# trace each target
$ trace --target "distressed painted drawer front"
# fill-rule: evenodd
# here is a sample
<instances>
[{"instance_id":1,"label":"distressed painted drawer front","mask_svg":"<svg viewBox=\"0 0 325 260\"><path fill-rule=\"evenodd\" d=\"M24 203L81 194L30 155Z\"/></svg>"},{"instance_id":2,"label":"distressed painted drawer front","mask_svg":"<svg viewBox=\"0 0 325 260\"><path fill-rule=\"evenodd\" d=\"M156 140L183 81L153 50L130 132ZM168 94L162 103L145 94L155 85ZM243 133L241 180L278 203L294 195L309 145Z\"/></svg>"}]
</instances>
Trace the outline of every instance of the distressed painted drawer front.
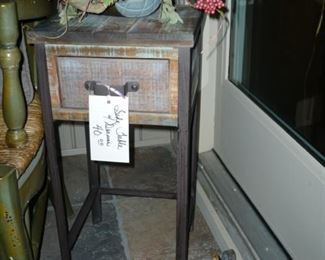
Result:
<instances>
[{"instance_id":1,"label":"distressed painted drawer front","mask_svg":"<svg viewBox=\"0 0 325 260\"><path fill-rule=\"evenodd\" d=\"M128 81L138 81L140 85L139 91L128 93L130 101L130 111L151 112L157 112L168 113L170 107L168 78L169 70L168 60L134 59L94 58L58 57L58 65L59 83L61 87L60 99L61 97L62 107L71 108L88 108L88 92L84 87L84 82L88 80L95 80L110 85L122 85Z\"/></svg>"},{"instance_id":2,"label":"distressed painted drawer front","mask_svg":"<svg viewBox=\"0 0 325 260\"><path fill-rule=\"evenodd\" d=\"M178 78L178 57L177 49L167 48L116 47L94 46L48 45L46 48L52 108L54 119L63 120L88 120L88 92L84 86L85 81L92 80L99 81L108 85L123 85L128 81L138 81L140 85L139 91L127 93L129 97L130 117L130 122L134 124L166 125L177 126Z\"/></svg>"}]
</instances>

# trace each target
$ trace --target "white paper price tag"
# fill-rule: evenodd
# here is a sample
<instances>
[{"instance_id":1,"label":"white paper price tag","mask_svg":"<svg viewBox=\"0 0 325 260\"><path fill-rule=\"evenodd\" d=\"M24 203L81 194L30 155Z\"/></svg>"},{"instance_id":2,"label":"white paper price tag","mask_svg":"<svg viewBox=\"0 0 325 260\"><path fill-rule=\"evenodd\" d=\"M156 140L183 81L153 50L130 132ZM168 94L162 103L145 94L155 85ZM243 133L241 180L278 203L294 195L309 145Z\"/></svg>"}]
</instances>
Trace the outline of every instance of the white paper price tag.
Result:
<instances>
[{"instance_id":1,"label":"white paper price tag","mask_svg":"<svg viewBox=\"0 0 325 260\"><path fill-rule=\"evenodd\" d=\"M113 162L129 163L129 124L128 101L128 97L110 96L103 96L89 95L89 124L91 156L91 160Z\"/></svg>"}]
</instances>

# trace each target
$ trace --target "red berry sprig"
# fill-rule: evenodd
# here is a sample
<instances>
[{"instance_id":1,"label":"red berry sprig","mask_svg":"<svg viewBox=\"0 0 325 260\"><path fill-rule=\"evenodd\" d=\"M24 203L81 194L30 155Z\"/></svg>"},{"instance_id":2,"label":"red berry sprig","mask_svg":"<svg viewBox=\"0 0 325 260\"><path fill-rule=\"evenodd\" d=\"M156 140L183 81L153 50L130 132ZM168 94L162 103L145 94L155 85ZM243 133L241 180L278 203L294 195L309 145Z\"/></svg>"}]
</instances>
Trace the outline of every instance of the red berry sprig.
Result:
<instances>
[{"instance_id":1,"label":"red berry sprig","mask_svg":"<svg viewBox=\"0 0 325 260\"><path fill-rule=\"evenodd\" d=\"M195 8L203 11L208 14L215 14L216 11L224 7L225 5L223 0L197 0L195 4L194 5Z\"/></svg>"}]
</instances>

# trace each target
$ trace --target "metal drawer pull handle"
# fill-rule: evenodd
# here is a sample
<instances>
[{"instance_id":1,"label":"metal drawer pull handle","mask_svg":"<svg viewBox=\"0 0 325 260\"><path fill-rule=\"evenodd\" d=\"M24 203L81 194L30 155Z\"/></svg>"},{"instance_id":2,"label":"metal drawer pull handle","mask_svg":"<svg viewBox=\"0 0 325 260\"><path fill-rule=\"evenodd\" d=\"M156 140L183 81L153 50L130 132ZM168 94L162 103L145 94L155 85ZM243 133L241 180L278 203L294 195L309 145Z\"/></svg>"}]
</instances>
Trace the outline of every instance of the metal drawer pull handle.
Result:
<instances>
[{"instance_id":1,"label":"metal drawer pull handle","mask_svg":"<svg viewBox=\"0 0 325 260\"><path fill-rule=\"evenodd\" d=\"M96 81L86 81L85 83L85 87L88 91L92 91L95 95L100 95L105 96L109 95L114 96L126 96L128 92L137 92L139 88L139 83L134 81L128 82L121 86L112 86Z\"/></svg>"}]
</instances>

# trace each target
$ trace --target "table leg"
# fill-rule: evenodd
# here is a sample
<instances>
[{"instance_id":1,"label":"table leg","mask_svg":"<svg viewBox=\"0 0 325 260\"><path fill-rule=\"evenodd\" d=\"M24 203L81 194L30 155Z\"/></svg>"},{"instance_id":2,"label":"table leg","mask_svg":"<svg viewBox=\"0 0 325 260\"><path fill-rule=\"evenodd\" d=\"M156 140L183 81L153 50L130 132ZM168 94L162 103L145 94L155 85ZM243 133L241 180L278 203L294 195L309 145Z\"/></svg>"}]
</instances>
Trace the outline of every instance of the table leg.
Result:
<instances>
[{"instance_id":1,"label":"table leg","mask_svg":"<svg viewBox=\"0 0 325 260\"><path fill-rule=\"evenodd\" d=\"M188 134L184 131L179 131L179 140L178 144L177 161L177 194L176 217L176 259L186 260L188 256L189 231L188 227L189 223L189 159L189 143L185 140L188 140Z\"/></svg>"},{"instance_id":2,"label":"table leg","mask_svg":"<svg viewBox=\"0 0 325 260\"><path fill-rule=\"evenodd\" d=\"M177 160L177 185L176 228L176 260L180 259L184 260L188 258L189 237L191 226L193 225L195 209L196 189L197 169L198 155L197 151L198 147L198 111L195 111L191 131L179 131L179 137Z\"/></svg>"},{"instance_id":3,"label":"table leg","mask_svg":"<svg viewBox=\"0 0 325 260\"><path fill-rule=\"evenodd\" d=\"M71 258L68 233L69 231L63 194L63 184L61 179L61 175L58 164L58 155L56 149L56 142L51 105L50 95L48 85L48 78L44 45L35 45L38 65L38 76L39 88L41 99L45 136L45 140L47 148L47 153L49 173L51 182L51 187L53 191L53 195L52 199L55 212L58 235L61 254L61 258L65 260L70 260Z\"/></svg>"},{"instance_id":4,"label":"table leg","mask_svg":"<svg viewBox=\"0 0 325 260\"><path fill-rule=\"evenodd\" d=\"M197 172L198 162L198 156L199 134L199 129L200 107L200 93L198 93L196 97L196 99L193 117L191 127L191 174L190 199L189 220L189 229L190 231L192 227L193 229L193 224L195 215L196 195Z\"/></svg>"},{"instance_id":5,"label":"table leg","mask_svg":"<svg viewBox=\"0 0 325 260\"><path fill-rule=\"evenodd\" d=\"M176 217L176 260L186 260L188 257L189 233L189 193L190 185L189 187L190 175L190 118L189 114L190 108L190 66L190 50L185 48L179 48L179 90L178 97L179 95L178 108L178 138L177 145L177 194Z\"/></svg>"},{"instance_id":6,"label":"table leg","mask_svg":"<svg viewBox=\"0 0 325 260\"><path fill-rule=\"evenodd\" d=\"M100 182L100 170L99 163L97 163L93 161L91 161L90 156L90 149L89 128L89 123L87 122L86 121L85 126L86 141L87 157L88 172L89 182L89 189L92 190L97 190L97 194L93 204L92 207L92 219L93 225L102 221L102 207L101 203Z\"/></svg>"}]
</instances>

